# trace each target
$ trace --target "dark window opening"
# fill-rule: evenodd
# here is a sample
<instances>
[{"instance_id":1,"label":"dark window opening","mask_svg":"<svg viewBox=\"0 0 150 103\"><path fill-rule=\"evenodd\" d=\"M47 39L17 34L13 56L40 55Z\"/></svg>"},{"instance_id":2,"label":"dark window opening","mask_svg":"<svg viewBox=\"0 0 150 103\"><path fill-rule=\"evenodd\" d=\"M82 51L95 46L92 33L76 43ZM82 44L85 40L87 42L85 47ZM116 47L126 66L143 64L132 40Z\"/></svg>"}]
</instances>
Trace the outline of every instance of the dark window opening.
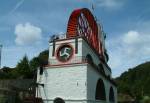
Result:
<instances>
[{"instance_id":1,"label":"dark window opening","mask_svg":"<svg viewBox=\"0 0 150 103\"><path fill-rule=\"evenodd\" d=\"M56 98L54 101L54 103L65 103L65 101L64 100L60 98Z\"/></svg>"},{"instance_id":2,"label":"dark window opening","mask_svg":"<svg viewBox=\"0 0 150 103\"><path fill-rule=\"evenodd\" d=\"M96 93L95 98L97 100L106 100L106 96L104 83L102 79L99 79L97 83L96 89Z\"/></svg>"},{"instance_id":3,"label":"dark window opening","mask_svg":"<svg viewBox=\"0 0 150 103\"><path fill-rule=\"evenodd\" d=\"M105 48L104 54L106 58L106 59L108 63L109 57L109 56L106 49Z\"/></svg>"},{"instance_id":4,"label":"dark window opening","mask_svg":"<svg viewBox=\"0 0 150 103\"><path fill-rule=\"evenodd\" d=\"M39 74L42 75L43 75L43 68L44 67L40 66L40 70Z\"/></svg>"},{"instance_id":5,"label":"dark window opening","mask_svg":"<svg viewBox=\"0 0 150 103\"><path fill-rule=\"evenodd\" d=\"M89 53L88 55L87 53L86 58L88 62L88 63L93 64L93 60L91 55Z\"/></svg>"},{"instance_id":6,"label":"dark window opening","mask_svg":"<svg viewBox=\"0 0 150 103\"><path fill-rule=\"evenodd\" d=\"M114 102L115 101L114 96L114 91L112 87L110 88L109 97L109 101Z\"/></svg>"},{"instance_id":7,"label":"dark window opening","mask_svg":"<svg viewBox=\"0 0 150 103\"><path fill-rule=\"evenodd\" d=\"M101 72L105 74L104 68L102 64L100 64L102 63L98 64L98 68Z\"/></svg>"}]
</instances>

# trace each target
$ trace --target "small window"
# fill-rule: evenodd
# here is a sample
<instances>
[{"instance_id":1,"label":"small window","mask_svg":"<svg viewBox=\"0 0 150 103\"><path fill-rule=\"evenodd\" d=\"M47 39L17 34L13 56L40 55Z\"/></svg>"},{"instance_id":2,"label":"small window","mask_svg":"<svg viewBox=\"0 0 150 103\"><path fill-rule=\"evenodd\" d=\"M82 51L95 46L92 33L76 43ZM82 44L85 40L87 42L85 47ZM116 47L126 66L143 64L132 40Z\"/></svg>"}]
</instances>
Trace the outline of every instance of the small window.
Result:
<instances>
[{"instance_id":1,"label":"small window","mask_svg":"<svg viewBox=\"0 0 150 103\"><path fill-rule=\"evenodd\" d=\"M103 65L101 64L102 63L98 64L98 69L103 73L105 73Z\"/></svg>"},{"instance_id":2,"label":"small window","mask_svg":"<svg viewBox=\"0 0 150 103\"><path fill-rule=\"evenodd\" d=\"M43 68L44 67L40 66L40 70L39 74L42 75L43 75Z\"/></svg>"},{"instance_id":3,"label":"small window","mask_svg":"<svg viewBox=\"0 0 150 103\"><path fill-rule=\"evenodd\" d=\"M88 62L89 63L93 64L93 60L91 55L89 53L88 55L87 53L86 58Z\"/></svg>"},{"instance_id":4,"label":"small window","mask_svg":"<svg viewBox=\"0 0 150 103\"><path fill-rule=\"evenodd\" d=\"M56 98L54 101L54 103L65 103L65 101L64 100L60 98Z\"/></svg>"}]
</instances>

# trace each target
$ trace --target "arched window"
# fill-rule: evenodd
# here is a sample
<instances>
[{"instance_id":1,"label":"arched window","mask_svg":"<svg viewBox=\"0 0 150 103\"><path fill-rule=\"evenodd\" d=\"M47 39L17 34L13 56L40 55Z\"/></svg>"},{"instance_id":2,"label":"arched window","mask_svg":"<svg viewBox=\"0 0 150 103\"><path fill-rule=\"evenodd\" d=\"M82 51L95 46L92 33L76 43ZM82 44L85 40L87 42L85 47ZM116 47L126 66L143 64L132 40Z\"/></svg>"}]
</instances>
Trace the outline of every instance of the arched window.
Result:
<instances>
[{"instance_id":1,"label":"arched window","mask_svg":"<svg viewBox=\"0 0 150 103\"><path fill-rule=\"evenodd\" d=\"M114 91L112 87L111 86L109 93L109 101L114 102L115 101L114 96Z\"/></svg>"},{"instance_id":2,"label":"arched window","mask_svg":"<svg viewBox=\"0 0 150 103\"><path fill-rule=\"evenodd\" d=\"M64 100L60 98L56 98L54 101L54 103L65 103L65 101Z\"/></svg>"},{"instance_id":3,"label":"arched window","mask_svg":"<svg viewBox=\"0 0 150 103\"><path fill-rule=\"evenodd\" d=\"M87 61L92 64L93 64L93 60L91 55L89 54L87 54L86 57Z\"/></svg>"},{"instance_id":4,"label":"arched window","mask_svg":"<svg viewBox=\"0 0 150 103\"><path fill-rule=\"evenodd\" d=\"M104 83L102 79L99 79L97 83L96 90L95 99L98 100L106 100L106 96Z\"/></svg>"}]
</instances>

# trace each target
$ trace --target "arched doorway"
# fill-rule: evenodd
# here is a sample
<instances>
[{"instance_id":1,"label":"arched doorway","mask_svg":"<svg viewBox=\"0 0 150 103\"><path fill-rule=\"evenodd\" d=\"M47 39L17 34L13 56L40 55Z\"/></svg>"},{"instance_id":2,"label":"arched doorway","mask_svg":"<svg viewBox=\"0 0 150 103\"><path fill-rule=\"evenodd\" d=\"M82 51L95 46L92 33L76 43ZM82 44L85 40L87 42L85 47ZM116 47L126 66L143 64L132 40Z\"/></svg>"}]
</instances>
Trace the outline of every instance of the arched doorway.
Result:
<instances>
[{"instance_id":1,"label":"arched doorway","mask_svg":"<svg viewBox=\"0 0 150 103\"><path fill-rule=\"evenodd\" d=\"M111 86L109 93L109 101L114 102L115 101L114 96L114 91L112 87Z\"/></svg>"},{"instance_id":2,"label":"arched doorway","mask_svg":"<svg viewBox=\"0 0 150 103\"><path fill-rule=\"evenodd\" d=\"M65 103L65 101L61 98L56 98L54 101L54 103Z\"/></svg>"},{"instance_id":3,"label":"arched doorway","mask_svg":"<svg viewBox=\"0 0 150 103\"><path fill-rule=\"evenodd\" d=\"M106 96L104 83L102 79L99 79L97 83L96 90L95 99L98 100L106 100Z\"/></svg>"}]
</instances>

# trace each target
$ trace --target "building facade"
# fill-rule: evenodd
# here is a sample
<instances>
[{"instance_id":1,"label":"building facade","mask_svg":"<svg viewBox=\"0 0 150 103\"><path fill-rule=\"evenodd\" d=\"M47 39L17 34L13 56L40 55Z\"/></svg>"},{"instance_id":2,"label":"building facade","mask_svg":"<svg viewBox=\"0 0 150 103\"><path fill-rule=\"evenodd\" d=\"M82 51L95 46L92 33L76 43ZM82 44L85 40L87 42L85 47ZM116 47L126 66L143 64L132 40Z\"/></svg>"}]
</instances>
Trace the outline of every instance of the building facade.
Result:
<instances>
[{"instance_id":1,"label":"building facade","mask_svg":"<svg viewBox=\"0 0 150 103\"><path fill-rule=\"evenodd\" d=\"M105 36L101 29L99 24L95 21L90 11L84 8L84 9L75 10L71 15L68 23L67 34L63 37L56 37L52 39L49 43L49 65L39 68L37 74L37 82L38 86L36 89L36 97L42 99L44 103L112 103L117 103L117 90L115 82L112 80L110 67L107 65L108 57L105 46L104 40ZM81 21L81 26L80 24Z\"/></svg>"}]
</instances>

